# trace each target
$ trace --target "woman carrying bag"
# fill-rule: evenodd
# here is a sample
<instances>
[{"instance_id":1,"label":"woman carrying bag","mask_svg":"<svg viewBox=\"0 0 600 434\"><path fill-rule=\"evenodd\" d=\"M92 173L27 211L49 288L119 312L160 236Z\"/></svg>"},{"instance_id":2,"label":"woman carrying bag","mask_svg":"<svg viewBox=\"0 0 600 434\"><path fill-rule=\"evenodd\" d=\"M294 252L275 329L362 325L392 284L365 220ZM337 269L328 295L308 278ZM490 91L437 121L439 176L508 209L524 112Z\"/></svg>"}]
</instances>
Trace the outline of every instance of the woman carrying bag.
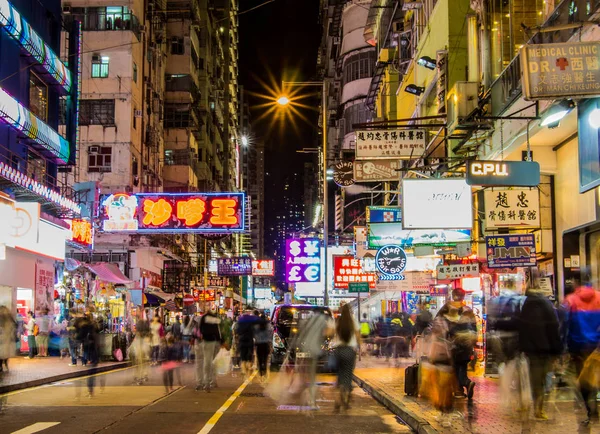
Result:
<instances>
[{"instance_id":1,"label":"woman carrying bag","mask_svg":"<svg viewBox=\"0 0 600 434\"><path fill-rule=\"evenodd\" d=\"M339 396L336 400L334 410L337 414L342 406L345 410L349 409L349 405L352 388L353 374L355 366L357 353L360 341L360 335L358 330L352 317L349 305L345 304L341 309L341 314L336 325L336 344L334 354L337 365L337 387L339 390Z\"/></svg>"}]
</instances>

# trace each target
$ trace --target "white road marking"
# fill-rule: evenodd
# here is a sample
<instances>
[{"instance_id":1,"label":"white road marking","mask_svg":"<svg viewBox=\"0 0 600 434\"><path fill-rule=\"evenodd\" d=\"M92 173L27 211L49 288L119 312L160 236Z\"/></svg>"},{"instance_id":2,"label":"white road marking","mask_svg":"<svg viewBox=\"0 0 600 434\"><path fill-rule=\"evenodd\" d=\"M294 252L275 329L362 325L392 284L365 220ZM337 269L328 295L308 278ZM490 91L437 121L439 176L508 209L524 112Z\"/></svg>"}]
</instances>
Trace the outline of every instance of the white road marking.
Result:
<instances>
[{"instance_id":1,"label":"white road marking","mask_svg":"<svg viewBox=\"0 0 600 434\"><path fill-rule=\"evenodd\" d=\"M17 431L15 431L11 434L31 434L48 429L49 428L57 425L61 423L59 422L38 422Z\"/></svg>"},{"instance_id":2,"label":"white road marking","mask_svg":"<svg viewBox=\"0 0 600 434\"><path fill-rule=\"evenodd\" d=\"M249 384L251 383L257 372L255 371L225 402L215 413L198 433L199 434L208 434L214 427L224 413L231 405Z\"/></svg>"}]
</instances>

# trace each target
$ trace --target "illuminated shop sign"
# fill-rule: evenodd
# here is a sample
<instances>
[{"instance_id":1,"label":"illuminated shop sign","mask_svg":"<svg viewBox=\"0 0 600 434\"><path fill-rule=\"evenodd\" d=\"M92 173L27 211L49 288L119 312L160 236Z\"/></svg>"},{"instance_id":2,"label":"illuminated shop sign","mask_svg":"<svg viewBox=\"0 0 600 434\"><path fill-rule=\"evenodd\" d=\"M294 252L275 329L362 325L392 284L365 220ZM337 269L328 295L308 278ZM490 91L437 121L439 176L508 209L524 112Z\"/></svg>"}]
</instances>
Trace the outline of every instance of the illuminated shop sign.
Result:
<instances>
[{"instance_id":1,"label":"illuminated shop sign","mask_svg":"<svg viewBox=\"0 0 600 434\"><path fill-rule=\"evenodd\" d=\"M402 220L402 211L400 207L376 206L367 206L366 211L366 219L367 223L400 223Z\"/></svg>"},{"instance_id":2,"label":"illuminated shop sign","mask_svg":"<svg viewBox=\"0 0 600 434\"><path fill-rule=\"evenodd\" d=\"M75 219L71 221L71 237L70 241L76 244L87 248L92 247L93 241L93 228L92 224L89 220L79 219Z\"/></svg>"},{"instance_id":3,"label":"illuminated shop sign","mask_svg":"<svg viewBox=\"0 0 600 434\"><path fill-rule=\"evenodd\" d=\"M102 223L102 229L106 232L121 232L125 231L136 232L170 233L183 232L208 233L244 232L245 194L241 193L148 193L131 194L119 193L104 197L101 201L100 219Z\"/></svg>"},{"instance_id":4,"label":"illuminated shop sign","mask_svg":"<svg viewBox=\"0 0 600 434\"><path fill-rule=\"evenodd\" d=\"M440 247L449 246L455 246L459 243L471 242L471 231L459 229L404 230L401 223L371 223L368 227L368 249L377 249L389 244L397 245L403 247L428 246Z\"/></svg>"},{"instance_id":5,"label":"illuminated shop sign","mask_svg":"<svg viewBox=\"0 0 600 434\"><path fill-rule=\"evenodd\" d=\"M275 266L274 264L274 260L252 260L252 276L274 276L274 270Z\"/></svg>"},{"instance_id":6,"label":"illuminated shop sign","mask_svg":"<svg viewBox=\"0 0 600 434\"><path fill-rule=\"evenodd\" d=\"M0 117L3 121L40 145L56 157L57 162L64 164L68 162L70 154L69 142L58 134L59 133L38 118L4 90L0 88Z\"/></svg>"},{"instance_id":7,"label":"illuminated shop sign","mask_svg":"<svg viewBox=\"0 0 600 434\"><path fill-rule=\"evenodd\" d=\"M313 238L302 238L298 239L290 239L286 240L286 280L288 283L309 282L319 282L321 279L321 268L320 245L319 239Z\"/></svg>"},{"instance_id":8,"label":"illuminated shop sign","mask_svg":"<svg viewBox=\"0 0 600 434\"><path fill-rule=\"evenodd\" d=\"M375 273L367 273L363 271L361 260L355 258L351 256L334 256L334 287L338 289L348 289L350 283L367 283L371 289L375 289L376 277Z\"/></svg>"},{"instance_id":9,"label":"illuminated shop sign","mask_svg":"<svg viewBox=\"0 0 600 434\"><path fill-rule=\"evenodd\" d=\"M247 257L234 257L232 258L222 258L218 259L218 274L221 276L235 276L252 275L252 262L251 258Z\"/></svg>"},{"instance_id":10,"label":"illuminated shop sign","mask_svg":"<svg viewBox=\"0 0 600 434\"><path fill-rule=\"evenodd\" d=\"M6 33L12 38L38 62L54 79L59 84L64 88L66 92L69 92L71 87L71 76L70 72L56 54L43 40L39 35L12 5L6 0L0 0L0 24Z\"/></svg>"},{"instance_id":11,"label":"illuminated shop sign","mask_svg":"<svg viewBox=\"0 0 600 434\"><path fill-rule=\"evenodd\" d=\"M536 251L535 236L532 234L517 234L513 235L504 235L490 236L486 237L486 249L488 265L489 268L508 268L536 266Z\"/></svg>"},{"instance_id":12,"label":"illuminated shop sign","mask_svg":"<svg viewBox=\"0 0 600 434\"><path fill-rule=\"evenodd\" d=\"M539 185L540 181L540 168L539 163L528 161L504 161L482 160L467 161L467 174L466 181L468 185L491 186L511 186L534 187Z\"/></svg>"},{"instance_id":13,"label":"illuminated shop sign","mask_svg":"<svg viewBox=\"0 0 600 434\"><path fill-rule=\"evenodd\" d=\"M401 273L405 270L407 263L407 256L405 252L401 247L394 245L388 245L380 248L377 253L375 258L377 270L383 275L379 278L382 280L405 280Z\"/></svg>"},{"instance_id":14,"label":"illuminated shop sign","mask_svg":"<svg viewBox=\"0 0 600 434\"><path fill-rule=\"evenodd\" d=\"M0 176L23 187L28 189L54 203L64 208L79 214L81 213L81 208L78 204L43 185L34 180L26 175L7 165L3 162L0 162Z\"/></svg>"}]
</instances>

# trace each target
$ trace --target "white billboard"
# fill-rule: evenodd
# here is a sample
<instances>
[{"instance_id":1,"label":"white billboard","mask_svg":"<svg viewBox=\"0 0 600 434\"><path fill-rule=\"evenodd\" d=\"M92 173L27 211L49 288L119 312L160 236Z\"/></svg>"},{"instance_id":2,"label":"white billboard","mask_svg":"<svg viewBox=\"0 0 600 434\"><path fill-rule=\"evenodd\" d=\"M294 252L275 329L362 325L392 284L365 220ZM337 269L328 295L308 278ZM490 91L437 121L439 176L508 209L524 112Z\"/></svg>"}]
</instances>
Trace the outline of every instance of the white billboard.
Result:
<instances>
[{"instance_id":1,"label":"white billboard","mask_svg":"<svg viewBox=\"0 0 600 434\"><path fill-rule=\"evenodd\" d=\"M471 188L463 178L451 179L405 179L402 186L403 196L403 229L471 229L473 221L472 198Z\"/></svg>"}]
</instances>

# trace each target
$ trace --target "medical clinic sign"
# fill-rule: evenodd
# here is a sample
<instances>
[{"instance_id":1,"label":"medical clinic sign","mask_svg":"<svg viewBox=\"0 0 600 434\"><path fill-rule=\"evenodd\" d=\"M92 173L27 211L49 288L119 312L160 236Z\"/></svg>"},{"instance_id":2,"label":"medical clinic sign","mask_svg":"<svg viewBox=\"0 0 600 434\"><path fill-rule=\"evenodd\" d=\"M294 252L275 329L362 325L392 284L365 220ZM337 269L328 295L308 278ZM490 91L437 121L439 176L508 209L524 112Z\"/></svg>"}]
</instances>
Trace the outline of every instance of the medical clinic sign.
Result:
<instances>
[{"instance_id":1,"label":"medical clinic sign","mask_svg":"<svg viewBox=\"0 0 600 434\"><path fill-rule=\"evenodd\" d=\"M521 50L521 65L523 73L523 91L526 100L552 99L556 98L582 96L600 96L600 42L596 41L586 42L559 43L553 44L533 44L524 46Z\"/></svg>"}]
</instances>

